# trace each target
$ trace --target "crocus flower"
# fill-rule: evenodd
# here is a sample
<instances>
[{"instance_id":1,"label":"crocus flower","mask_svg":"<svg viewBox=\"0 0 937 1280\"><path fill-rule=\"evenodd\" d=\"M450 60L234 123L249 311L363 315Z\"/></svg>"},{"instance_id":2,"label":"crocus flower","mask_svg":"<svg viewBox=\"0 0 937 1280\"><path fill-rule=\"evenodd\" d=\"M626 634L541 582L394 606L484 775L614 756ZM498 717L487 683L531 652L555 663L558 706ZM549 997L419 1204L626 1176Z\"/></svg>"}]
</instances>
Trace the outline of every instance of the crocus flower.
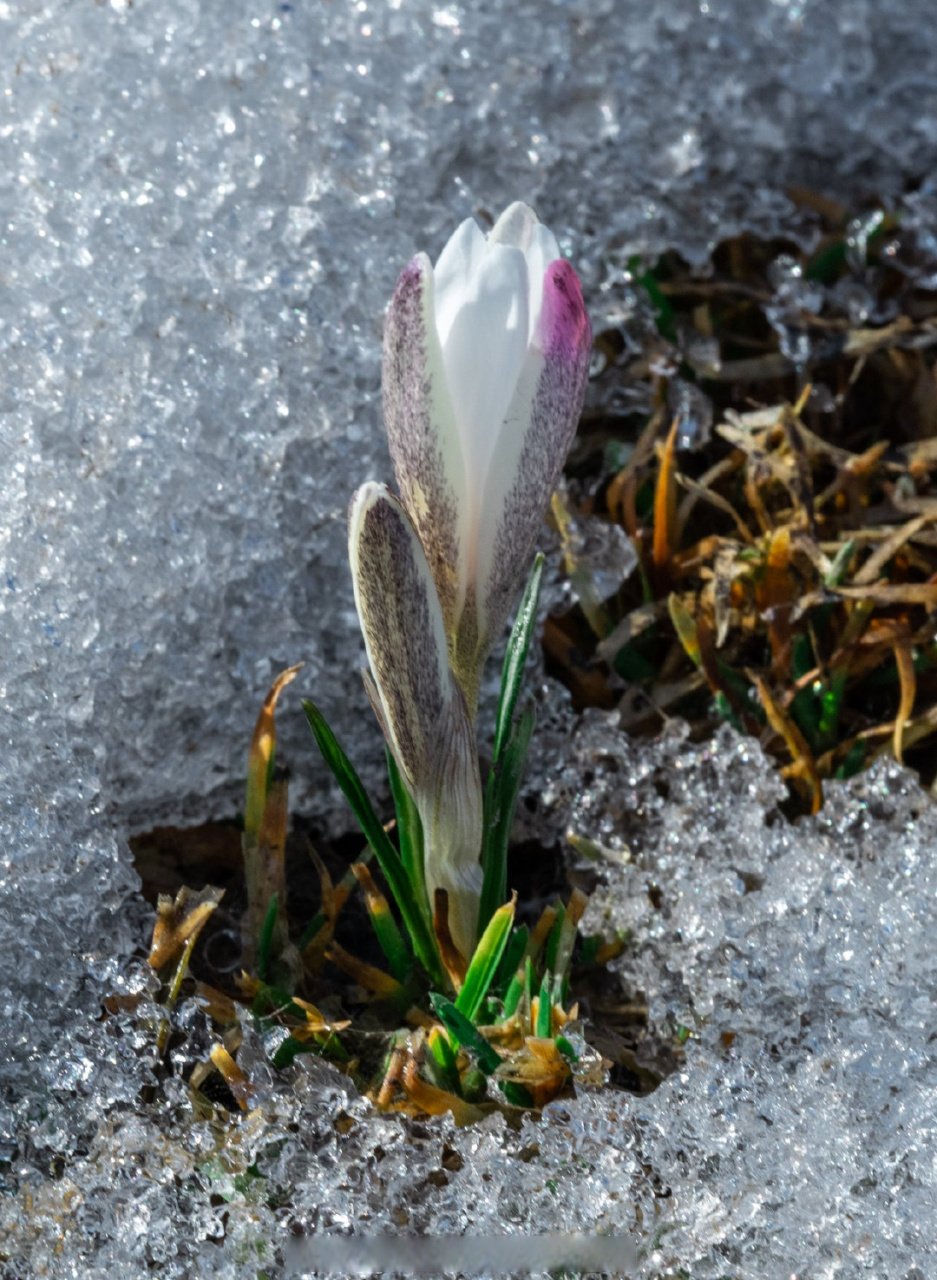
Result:
<instances>
[{"instance_id":1,"label":"crocus flower","mask_svg":"<svg viewBox=\"0 0 937 1280\"><path fill-rule=\"evenodd\" d=\"M455 231L433 268L426 254L418 254L400 276L387 318L384 343L383 396L385 422L399 490L425 550L439 598L453 668L474 721L482 665L502 631L530 559L543 516L571 443L582 404L592 339L577 274L560 256L556 240L525 204L515 203L503 213L487 238L470 218Z\"/></svg>"},{"instance_id":2,"label":"crocus flower","mask_svg":"<svg viewBox=\"0 0 937 1280\"><path fill-rule=\"evenodd\" d=\"M471 219L460 225L434 266L420 253L402 273L391 304L385 332L383 386L385 421L402 503L384 485L366 484L352 497L349 520L349 543L356 602L370 665L368 692L391 750L419 811L424 830L425 882L431 908L436 888L447 890L451 938L467 960L475 949L480 889L483 807L474 725L482 663L504 628L579 418L592 337L576 273L560 256L555 238L524 204L513 204L486 238Z\"/></svg>"},{"instance_id":3,"label":"crocus flower","mask_svg":"<svg viewBox=\"0 0 937 1280\"><path fill-rule=\"evenodd\" d=\"M349 514L349 552L356 602L371 673L366 679L369 695L389 746L419 812L424 832L424 877L431 908L437 887L446 889L449 896L449 926L453 941L465 957L470 957L475 946L481 877L482 794L474 730L462 689L450 669L443 618L433 579L419 538L403 505L384 485L369 482L353 495Z\"/></svg>"}]
</instances>

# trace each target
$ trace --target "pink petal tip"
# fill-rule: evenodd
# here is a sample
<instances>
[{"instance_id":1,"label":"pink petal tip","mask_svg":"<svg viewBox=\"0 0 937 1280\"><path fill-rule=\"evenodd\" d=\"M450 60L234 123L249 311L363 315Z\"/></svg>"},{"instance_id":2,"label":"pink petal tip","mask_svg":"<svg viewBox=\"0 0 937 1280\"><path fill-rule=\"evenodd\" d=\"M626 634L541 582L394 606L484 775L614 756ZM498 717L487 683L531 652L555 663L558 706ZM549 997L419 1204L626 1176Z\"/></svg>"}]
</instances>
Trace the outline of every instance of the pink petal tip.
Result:
<instances>
[{"instance_id":1,"label":"pink petal tip","mask_svg":"<svg viewBox=\"0 0 937 1280\"><path fill-rule=\"evenodd\" d=\"M539 325L541 346L545 354L566 359L573 362L578 361L591 345L591 327L584 303L579 278L568 261L559 258L547 268L544 278L542 308Z\"/></svg>"}]
</instances>

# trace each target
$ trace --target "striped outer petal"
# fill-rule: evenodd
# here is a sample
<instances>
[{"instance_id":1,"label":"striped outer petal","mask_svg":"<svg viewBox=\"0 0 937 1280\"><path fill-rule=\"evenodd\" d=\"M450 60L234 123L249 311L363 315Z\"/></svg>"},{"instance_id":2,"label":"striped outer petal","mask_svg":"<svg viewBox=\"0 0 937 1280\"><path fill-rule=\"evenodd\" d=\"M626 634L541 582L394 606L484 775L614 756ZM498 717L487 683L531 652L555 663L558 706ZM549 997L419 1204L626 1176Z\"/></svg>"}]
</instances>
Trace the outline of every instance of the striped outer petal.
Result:
<instances>
[{"instance_id":1,"label":"striped outer petal","mask_svg":"<svg viewBox=\"0 0 937 1280\"><path fill-rule=\"evenodd\" d=\"M400 493L418 533L430 564L448 634L453 634L464 598L467 575L466 558L469 546L467 482L460 439L448 385L434 309L434 272L426 254L418 254L400 275L385 323L382 383L383 409L390 451Z\"/></svg>"},{"instance_id":2,"label":"striped outer petal","mask_svg":"<svg viewBox=\"0 0 937 1280\"><path fill-rule=\"evenodd\" d=\"M414 525L403 505L385 486L371 483L355 492L349 511L349 551L356 603L372 678L368 689L386 739L417 806L424 829L426 887L432 904L435 888L445 888L449 894L451 934L467 959L474 949L481 879L482 793L474 731L463 691L449 667L445 626L430 567Z\"/></svg>"},{"instance_id":3,"label":"striped outer petal","mask_svg":"<svg viewBox=\"0 0 937 1280\"><path fill-rule=\"evenodd\" d=\"M459 620L452 661L471 705L477 693L482 664L502 631L528 565L544 515L573 438L582 406L590 356L591 330L576 272L561 258L547 266L543 286L543 298L533 339L484 481L482 511L477 530L474 577L468 588L466 605Z\"/></svg>"}]
</instances>

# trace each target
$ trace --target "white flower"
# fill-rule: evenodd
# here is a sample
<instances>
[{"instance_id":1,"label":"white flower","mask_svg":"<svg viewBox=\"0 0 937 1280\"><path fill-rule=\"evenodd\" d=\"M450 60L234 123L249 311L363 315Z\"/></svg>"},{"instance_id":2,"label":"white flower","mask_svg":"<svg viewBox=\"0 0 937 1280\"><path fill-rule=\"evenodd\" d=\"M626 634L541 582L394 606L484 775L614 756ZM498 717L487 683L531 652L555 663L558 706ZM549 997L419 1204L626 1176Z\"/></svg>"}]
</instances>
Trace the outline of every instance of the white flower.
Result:
<instances>
[{"instance_id":1,"label":"white flower","mask_svg":"<svg viewBox=\"0 0 937 1280\"><path fill-rule=\"evenodd\" d=\"M462 689L450 669L442 613L423 549L409 516L398 499L384 485L368 483L353 495L349 514L349 552L356 602L371 673L366 679L369 695L389 746L418 809L423 826L426 887L431 911L437 887L446 889L449 896L449 924L453 941L467 959L474 952L481 885L482 794L474 731Z\"/></svg>"},{"instance_id":2,"label":"white flower","mask_svg":"<svg viewBox=\"0 0 937 1280\"><path fill-rule=\"evenodd\" d=\"M370 668L367 688L388 744L419 811L424 831L425 881L431 910L436 889L447 890L451 938L467 960L473 954L477 935L483 807L474 725L481 669L514 601L579 418L592 339L578 279L560 255L555 238L524 204L513 204L486 238L471 219L460 225L433 268L425 254L418 255L400 277L386 322L382 394L387 432L402 502L383 485L366 484L353 496L349 518L349 544L355 596Z\"/></svg>"},{"instance_id":3,"label":"white flower","mask_svg":"<svg viewBox=\"0 0 937 1280\"><path fill-rule=\"evenodd\" d=\"M474 717L482 665L504 626L530 558L543 517L577 425L587 373L592 336L576 273L560 256L556 240L527 206L516 202L502 215L487 238L470 218L458 227L433 269L426 254L419 254L402 273L387 317L384 347L383 392L385 422L399 490L423 544L439 596L452 665Z\"/></svg>"}]
</instances>

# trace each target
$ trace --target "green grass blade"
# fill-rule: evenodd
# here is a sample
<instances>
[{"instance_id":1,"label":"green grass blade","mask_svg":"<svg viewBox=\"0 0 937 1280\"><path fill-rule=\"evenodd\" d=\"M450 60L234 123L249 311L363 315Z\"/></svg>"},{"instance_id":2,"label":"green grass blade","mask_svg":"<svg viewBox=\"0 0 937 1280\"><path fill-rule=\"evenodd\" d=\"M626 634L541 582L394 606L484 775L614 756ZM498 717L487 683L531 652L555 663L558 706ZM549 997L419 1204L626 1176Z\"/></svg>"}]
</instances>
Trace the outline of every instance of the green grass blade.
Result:
<instances>
[{"instance_id":1,"label":"green grass blade","mask_svg":"<svg viewBox=\"0 0 937 1280\"><path fill-rule=\"evenodd\" d=\"M587 904L586 896L579 890L574 890L566 907L561 926L556 950L551 967L556 979L555 987L559 988L568 978L571 961L580 922Z\"/></svg>"},{"instance_id":2,"label":"green grass blade","mask_svg":"<svg viewBox=\"0 0 937 1280\"><path fill-rule=\"evenodd\" d=\"M512 825L522 782L524 767L535 723L535 710L532 702L525 710L512 733L502 758L492 768L486 789L484 812L485 816L482 857L483 884L479 908L479 931L484 929L507 895L507 857Z\"/></svg>"},{"instance_id":3,"label":"green grass blade","mask_svg":"<svg viewBox=\"0 0 937 1280\"><path fill-rule=\"evenodd\" d=\"M593 934L582 937L580 960L581 967L587 968L591 966L595 963L597 954L606 940L602 934Z\"/></svg>"},{"instance_id":4,"label":"green grass blade","mask_svg":"<svg viewBox=\"0 0 937 1280\"><path fill-rule=\"evenodd\" d=\"M511 734L515 710L520 691L526 659L536 619L537 608L545 561L543 554L537 554L512 630L505 657L497 715L492 758L492 766L496 765Z\"/></svg>"},{"instance_id":5,"label":"green grass blade","mask_svg":"<svg viewBox=\"0 0 937 1280\"><path fill-rule=\"evenodd\" d=\"M840 547L824 580L824 587L835 587L841 585L846 575L857 546L855 540L850 539Z\"/></svg>"},{"instance_id":6,"label":"green grass blade","mask_svg":"<svg viewBox=\"0 0 937 1280\"><path fill-rule=\"evenodd\" d=\"M261 1019L276 1016L289 1016L304 1022L306 1018L306 1012L301 1007L293 1004L291 995L281 988L262 982L251 1004L251 1011L254 1016Z\"/></svg>"},{"instance_id":7,"label":"green grass blade","mask_svg":"<svg viewBox=\"0 0 937 1280\"><path fill-rule=\"evenodd\" d=\"M482 1071L488 1076L497 1069L501 1060L496 1051L467 1018L451 1001L438 993L431 993L430 998L434 1011L449 1033L456 1045L460 1045L474 1055Z\"/></svg>"},{"instance_id":8,"label":"green grass blade","mask_svg":"<svg viewBox=\"0 0 937 1280\"><path fill-rule=\"evenodd\" d=\"M579 1057L572 1043L564 1035L560 1034L555 1037L555 1044L560 1053L569 1061L570 1065L575 1065L579 1062Z\"/></svg>"},{"instance_id":9,"label":"green grass blade","mask_svg":"<svg viewBox=\"0 0 937 1280\"><path fill-rule=\"evenodd\" d=\"M523 959L529 941L530 931L526 925L521 925L514 929L507 945L493 985L499 989L505 989L515 975Z\"/></svg>"},{"instance_id":10,"label":"green grass blade","mask_svg":"<svg viewBox=\"0 0 937 1280\"><path fill-rule=\"evenodd\" d=\"M511 900L494 913L477 946L468 968L465 979L456 1001L456 1008L470 1020L474 1019L496 973L513 926L515 911L515 900Z\"/></svg>"},{"instance_id":11,"label":"green grass blade","mask_svg":"<svg viewBox=\"0 0 937 1280\"><path fill-rule=\"evenodd\" d=\"M268 980L271 945L278 914L278 895L275 891L271 897L262 928L258 948L258 976L263 983Z\"/></svg>"},{"instance_id":12,"label":"green grass blade","mask_svg":"<svg viewBox=\"0 0 937 1280\"><path fill-rule=\"evenodd\" d=\"M535 623L545 561L543 554L537 554L511 633L504 662L492 753L492 763L485 794L482 862L484 879L480 902L478 928L481 933L505 899L507 892L507 845L534 721L533 708L524 714L515 729L514 718L523 679L524 669Z\"/></svg>"},{"instance_id":13,"label":"green grass blade","mask_svg":"<svg viewBox=\"0 0 937 1280\"><path fill-rule=\"evenodd\" d=\"M357 774L318 708L308 699L302 704L320 750L350 805L366 838L371 846L412 941L416 955L435 983L446 984L436 945L428 924L421 911L413 888L408 880L400 858L379 821Z\"/></svg>"},{"instance_id":14,"label":"green grass blade","mask_svg":"<svg viewBox=\"0 0 937 1280\"><path fill-rule=\"evenodd\" d=\"M824 743L828 742L836 735L839 725L839 719L846 687L848 673L844 667L832 673L829 689L823 694L822 707L819 723L819 732Z\"/></svg>"},{"instance_id":15,"label":"green grass blade","mask_svg":"<svg viewBox=\"0 0 937 1280\"><path fill-rule=\"evenodd\" d=\"M413 956L389 908L386 898L380 892L369 875L364 873L361 881L367 911L378 942L387 960L393 977L402 983L406 980L413 968Z\"/></svg>"},{"instance_id":16,"label":"green grass blade","mask_svg":"<svg viewBox=\"0 0 937 1280\"><path fill-rule=\"evenodd\" d=\"M535 1029L535 1035L540 1038L546 1038L552 1035L552 989L551 976L548 971L542 979L539 994L538 1014Z\"/></svg>"},{"instance_id":17,"label":"green grass blade","mask_svg":"<svg viewBox=\"0 0 937 1280\"><path fill-rule=\"evenodd\" d=\"M864 764L868 745L865 741L859 740L853 744L842 763L836 771L835 776L838 780L848 779L860 771Z\"/></svg>"},{"instance_id":18,"label":"green grass blade","mask_svg":"<svg viewBox=\"0 0 937 1280\"><path fill-rule=\"evenodd\" d=\"M529 1109L533 1106L534 1100L532 1093L524 1085L510 1081L501 1081L500 1087L507 1102L512 1106Z\"/></svg>"},{"instance_id":19,"label":"green grass blade","mask_svg":"<svg viewBox=\"0 0 937 1280\"><path fill-rule=\"evenodd\" d=\"M511 980L507 987L504 999L502 1021L512 1018L517 1009L524 990L524 971L519 970Z\"/></svg>"},{"instance_id":20,"label":"green grass blade","mask_svg":"<svg viewBox=\"0 0 937 1280\"><path fill-rule=\"evenodd\" d=\"M532 1006L532 997L535 985L535 978L532 958L528 955L525 960L523 979L519 999L517 1003L516 1012L522 1026L529 1026Z\"/></svg>"},{"instance_id":21,"label":"green grass blade","mask_svg":"<svg viewBox=\"0 0 937 1280\"><path fill-rule=\"evenodd\" d=\"M556 971L559 944L567 908L560 902L556 902L557 915L547 940L544 961L545 971Z\"/></svg>"},{"instance_id":22,"label":"green grass blade","mask_svg":"<svg viewBox=\"0 0 937 1280\"><path fill-rule=\"evenodd\" d=\"M415 804L402 778L392 753L386 748L386 755L389 781L396 814L401 861L409 881L417 891L420 907L428 924L431 920L425 885L424 852L422 824Z\"/></svg>"},{"instance_id":23,"label":"green grass blade","mask_svg":"<svg viewBox=\"0 0 937 1280\"><path fill-rule=\"evenodd\" d=\"M296 1057L305 1054L313 1054L326 1057L336 1062L345 1063L351 1061L351 1056L334 1032L328 1032L307 1041L299 1041L290 1036L280 1046L272 1058L273 1065L278 1069L283 1069L291 1065Z\"/></svg>"},{"instance_id":24,"label":"green grass blade","mask_svg":"<svg viewBox=\"0 0 937 1280\"><path fill-rule=\"evenodd\" d=\"M438 1028L434 1028L426 1039L431 1054L424 1060L434 1078L431 1082L441 1088L460 1097L462 1088L455 1054L450 1039Z\"/></svg>"}]
</instances>

